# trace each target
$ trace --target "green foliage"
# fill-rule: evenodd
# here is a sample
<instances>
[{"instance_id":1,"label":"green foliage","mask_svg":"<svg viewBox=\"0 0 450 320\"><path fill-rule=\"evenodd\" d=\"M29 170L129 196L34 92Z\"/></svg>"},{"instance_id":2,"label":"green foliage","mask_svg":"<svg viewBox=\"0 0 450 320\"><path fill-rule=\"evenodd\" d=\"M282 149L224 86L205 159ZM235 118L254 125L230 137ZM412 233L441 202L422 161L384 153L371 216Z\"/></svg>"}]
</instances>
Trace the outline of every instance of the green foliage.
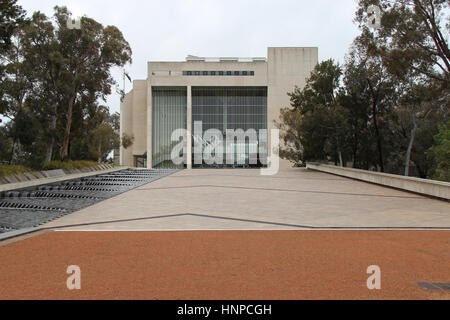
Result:
<instances>
[{"instance_id":1,"label":"green foliage","mask_svg":"<svg viewBox=\"0 0 450 320\"><path fill-rule=\"evenodd\" d=\"M377 157L376 142L376 135L373 129L371 104L365 69L353 64L347 64L344 74L343 81L343 87L339 96L339 101L344 110L344 114L346 126L346 149L348 153L343 157L353 163L353 167L367 170L378 165Z\"/></svg>"},{"instance_id":2,"label":"green foliage","mask_svg":"<svg viewBox=\"0 0 450 320\"><path fill-rule=\"evenodd\" d=\"M297 87L294 92L289 94L291 98L291 103L295 108L299 109L302 114L304 114L310 111L314 111L315 107L320 105L324 106L328 106L336 103L336 97L339 87L340 78L342 74L342 70L340 66L330 59L317 65L307 81L305 88L301 90Z\"/></svg>"},{"instance_id":3,"label":"green foliage","mask_svg":"<svg viewBox=\"0 0 450 320\"><path fill-rule=\"evenodd\" d=\"M24 166L16 165L11 165L1 164L0 162L0 177L8 176L16 174L21 174L25 173L32 172L32 169L29 168Z\"/></svg>"},{"instance_id":4,"label":"green foliage","mask_svg":"<svg viewBox=\"0 0 450 320\"><path fill-rule=\"evenodd\" d=\"M429 177L434 165L425 152L432 147L434 153L436 178L444 179L448 171L448 145L442 137L443 133L433 140L438 131L438 125L445 123L449 119L450 95L449 87L450 57L447 40L450 30L449 16L450 2L443 0L360 0L356 16L361 32L355 39L351 47L343 70L331 60L320 63L313 71L304 89L297 89L290 94L292 108L282 110L280 120L276 127L281 129L284 142L280 155L298 165L308 161L330 161L344 165L350 163L357 168L409 175L410 169L417 175L424 178ZM369 5L379 5L382 10L381 28L374 30L367 26L367 13Z\"/></svg>"},{"instance_id":5,"label":"green foliage","mask_svg":"<svg viewBox=\"0 0 450 320\"><path fill-rule=\"evenodd\" d=\"M0 163L4 163L9 162L11 158L12 140L6 127L4 126L0 126L0 151L1 149L0 156Z\"/></svg>"},{"instance_id":6,"label":"green foliage","mask_svg":"<svg viewBox=\"0 0 450 320\"><path fill-rule=\"evenodd\" d=\"M135 137L131 135L131 136L125 133L122 136L122 142L121 144L124 149L127 149L133 145Z\"/></svg>"},{"instance_id":7,"label":"green foliage","mask_svg":"<svg viewBox=\"0 0 450 320\"><path fill-rule=\"evenodd\" d=\"M120 31L114 26L104 27L99 23L92 19L85 17L81 18L81 30L68 29L66 23L71 13L64 7L55 7L55 18L59 27L55 34L56 47L53 51L52 55L58 54L60 60L57 65L62 66L60 74L62 84L56 87L57 91L61 97L60 101L65 116L63 120L63 136L61 150L61 159L66 161L69 157L69 148L71 136L73 116L77 108L82 110L99 99L105 99L107 95L111 93L111 87L116 83L109 72L112 67L120 67L131 61L131 49Z\"/></svg>"},{"instance_id":8,"label":"green foliage","mask_svg":"<svg viewBox=\"0 0 450 320\"><path fill-rule=\"evenodd\" d=\"M439 134L436 135L434 139L436 144L429 150L429 154L432 158L434 163L434 174L433 179L443 181L450 182L450 120L447 124L439 127Z\"/></svg>"},{"instance_id":9,"label":"green foliage","mask_svg":"<svg viewBox=\"0 0 450 320\"><path fill-rule=\"evenodd\" d=\"M100 165L100 163L89 161L82 160L78 161L68 161L64 162L60 161L51 161L51 162L44 165L43 164L42 170L54 170L61 169L66 170L81 169L87 167L92 167Z\"/></svg>"},{"instance_id":10,"label":"green foliage","mask_svg":"<svg viewBox=\"0 0 450 320\"><path fill-rule=\"evenodd\" d=\"M347 112L344 107L340 104L339 97L341 89L340 84L342 69L330 59L317 65L308 80L303 90L296 88L294 92L290 93L292 109L285 109L281 111L280 122L275 123L282 132L283 146L280 151L280 155L297 165L302 165L306 161L327 159L328 158L337 163L344 165L345 161L347 132L346 131L345 116Z\"/></svg>"},{"instance_id":11,"label":"green foliage","mask_svg":"<svg viewBox=\"0 0 450 320\"><path fill-rule=\"evenodd\" d=\"M0 52L2 52L9 49L9 47L11 44L11 39L12 35L17 27L24 21L24 15L25 13L21 6L17 4L17 0L0 0Z\"/></svg>"},{"instance_id":12,"label":"green foliage","mask_svg":"<svg viewBox=\"0 0 450 320\"><path fill-rule=\"evenodd\" d=\"M119 128L115 129L117 125L117 115L110 115L109 110L106 106L92 105L88 107L88 115L75 114L73 126L72 137L71 153L74 158L96 161L105 161L110 152L119 147L120 143L120 140L118 132Z\"/></svg>"},{"instance_id":13,"label":"green foliage","mask_svg":"<svg viewBox=\"0 0 450 320\"><path fill-rule=\"evenodd\" d=\"M280 139L285 143L280 148L280 157L288 160L296 166L300 166L304 165L304 161L302 141L301 137L302 135L301 125L302 121L302 115L298 109L288 108L283 108L280 112L279 122L276 123L277 128L280 129Z\"/></svg>"},{"instance_id":14,"label":"green foliage","mask_svg":"<svg viewBox=\"0 0 450 320\"><path fill-rule=\"evenodd\" d=\"M53 19L39 12L35 12L27 22L16 26L9 34L15 39L2 54L1 61L2 80L0 84L0 113L10 119L0 134L0 146L3 146L0 158L4 161L28 165L39 168L42 163L54 160L82 159L98 161L105 161L109 153L120 145L119 129L120 115L110 115L108 108L99 104L99 100L106 98L115 82L111 74L111 68L123 65L131 61L131 49L120 31L115 26L103 26L98 22L85 16L81 22L81 30L68 29L66 21L71 15L67 8L56 6ZM4 15L3 4L13 5L16 1L0 0L2 11L2 18L8 18Z\"/></svg>"},{"instance_id":15,"label":"green foliage","mask_svg":"<svg viewBox=\"0 0 450 320\"><path fill-rule=\"evenodd\" d=\"M0 177L31 172L38 170L41 171L54 170L61 169L65 170L82 169L88 167L94 167L100 165L100 163L90 161L86 161L80 160L82 161L69 161L65 162L59 161L53 161L49 163L37 168L33 168L21 165L16 165L0 164Z\"/></svg>"},{"instance_id":16,"label":"green foliage","mask_svg":"<svg viewBox=\"0 0 450 320\"><path fill-rule=\"evenodd\" d=\"M24 109L20 109L17 113L16 117L12 123L10 134L14 141L20 142L24 146L31 146L34 142L36 138L41 132L39 123L34 117L31 113Z\"/></svg>"},{"instance_id":17,"label":"green foliage","mask_svg":"<svg viewBox=\"0 0 450 320\"><path fill-rule=\"evenodd\" d=\"M448 118L448 95L437 86L425 84L408 86L401 83L395 84L384 71L373 70L372 66L350 57L344 69L342 80L339 66L329 61L322 62L316 67L303 90L297 89L291 94L291 107L281 110L280 120L276 124L281 131L282 146L280 152L281 157L289 160L296 166L304 165L305 161L326 161L368 170L376 170L380 168L379 150L381 146L384 171L402 175L405 171L405 158L409 153L409 161L415 165L411 169L413 174L426 178L432 169L432 164L425 153L434 143L433 137L437 132L438 124ZM376 115L378 134L373 124ZM412 141L412 149L408 148Z\"/></svg>"},{"instance_id":18,"label":"green foliage","mask_svg":"<svg viewBox=\"0 0 450 320\"><path fill-rule=\"evenodd\" d=\"M4 114L8 111L9 107L8 101L5 97L7 84L5 84L7 68L3 61L8 58L8 54L11 50L12 43L11 39L18 28L24 25L25 19L25 13L21 6L17 5L17 0L0 0L0 62L1 60L0 69L0 115Z\"/></svg>"},{"instance_id":19,"label":"green foliage","mask_svg":"<svg viewBox=\"0 0 450 320\"><path fill-rule=\"evenodd\" d=\"M359 0L359 6L356 15L356 20L359 24L364 36L371 34L373 40L370 47L372 53L383 57L383 65L387 67L390 72L400 79L408 79L412 77L421 77L431 80L438 80L441 84L448 85L450 81L450 52L447 44L450 27L448 19L448 13L450 9L450 2L446 0ZM381 27L375 31L369 30L365 24L367 17L367 7L373 4L378 5L382 10Z\"/></svg>"}]
</instances>

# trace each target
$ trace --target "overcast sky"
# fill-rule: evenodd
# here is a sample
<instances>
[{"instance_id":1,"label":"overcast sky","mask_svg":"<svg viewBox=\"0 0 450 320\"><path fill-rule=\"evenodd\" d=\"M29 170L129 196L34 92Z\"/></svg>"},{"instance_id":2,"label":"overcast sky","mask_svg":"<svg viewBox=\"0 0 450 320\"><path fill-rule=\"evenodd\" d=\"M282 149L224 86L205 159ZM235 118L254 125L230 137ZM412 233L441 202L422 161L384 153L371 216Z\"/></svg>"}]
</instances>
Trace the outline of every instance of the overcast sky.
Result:
<instances>
[{"instance_id":1,"label":"overcast sky","mask_svg":"<svg viewBox=\"0 0 450 320\"><path fill-rule=\"evenodd\" d=\"M319 60L334 59L342 63L349 46L359 31L353 21L357 0L196 0L60 0L56 1L46 0L19 0L18 2L29 14L38 10L48 15L52 15L54 5L67 6L75 16L87 16L93 18L104 25L116 25L123 33L125 38L130 44L133 51L133 64L126 67L133 79L146 79L146 61L183 61L188 54L211 57L267 57L267 47L278 46L319 47ZM114 113L120 111L120 98L116 93L108 98L107 104ZM122 88L122 78L120 70L114 70L113 74ZM131 84L127 83L126 91L131 88Z\"/></svg>"}]
</instances>

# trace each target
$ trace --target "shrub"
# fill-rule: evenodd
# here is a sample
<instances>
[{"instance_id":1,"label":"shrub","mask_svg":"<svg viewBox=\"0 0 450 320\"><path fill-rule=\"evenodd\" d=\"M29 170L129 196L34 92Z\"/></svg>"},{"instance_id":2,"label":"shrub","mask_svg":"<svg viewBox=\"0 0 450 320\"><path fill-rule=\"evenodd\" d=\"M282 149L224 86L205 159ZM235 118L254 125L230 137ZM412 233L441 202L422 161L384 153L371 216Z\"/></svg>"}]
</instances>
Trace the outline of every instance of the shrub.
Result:
<instances>
[{"instance_id":1,"label":"shrub","mask_svg":"<svg viewBox=\"0 0 450 320\"><path fill-rule=\"evenodd\" d=\"M24 166L18 165L14 165L0 164L0 177L12 175L16 174L20 174L28 172L32 172L32 169L29 168Z\"/></svg>"},{"instance_id":2,"label":"shrub","mask_svg":"<svg viewBox=\"0 0 450 320\"><path fill-rule=\"evenodd\" d=\"M59 161L53 161L47 164L44 164L42 169L45 171L50 170L54 170L61 169L66 170L81 169L87 167L92 167L100 165L99 163L90 161L82 160L78 160L80 161L69 161L65 162Z\"/></svg>"},{"instance_id":3,"label":"shrub","mask_svg":"<svg viewBox=\"0 0 450 320\"><path fill-rule=\"evenodd\" d=\"M439 134L435 136L435 145L430 149L428 154L433 158L434 162L434 168L435 172L433 178L433 179L448 182L450 182L450 121L445 125L439 127Z\"/></svg>"}]
</instances>

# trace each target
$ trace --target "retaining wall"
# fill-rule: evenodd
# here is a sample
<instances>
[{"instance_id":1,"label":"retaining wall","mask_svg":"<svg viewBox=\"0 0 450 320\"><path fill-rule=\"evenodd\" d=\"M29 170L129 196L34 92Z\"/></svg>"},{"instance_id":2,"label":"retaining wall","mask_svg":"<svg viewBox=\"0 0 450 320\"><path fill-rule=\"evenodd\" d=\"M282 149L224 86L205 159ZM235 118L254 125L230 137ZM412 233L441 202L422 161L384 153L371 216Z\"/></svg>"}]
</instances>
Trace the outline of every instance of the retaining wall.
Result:
<instances>
[{"instance_id":1,"label":"retaining wall","mask_svg":"<svg viewBox=\"0 0 450 320\"><path fill-rule=\"evenodd\" d=\"M439 198L447 200L450 200L450 183L424 179L388 174L356 169L339 167L317 163L307 163L307 169L329 173L341 176L363 181L390 187Z\"/></svg>"},{"instance_id":2,"label":"retaining wall","mask_svg":"<svg viewBox=\"0 0 450 320\"><path fill-rule=\"evenodd\" d=\"M123 170L128 168L126 167L115 167L106 164L92 167L86 167L82 169L66 170L56 170L28 173L4 177L0 179L0 192L15 190L52 183L68 180L86 177Z\"/></svg>"}]
</instances>

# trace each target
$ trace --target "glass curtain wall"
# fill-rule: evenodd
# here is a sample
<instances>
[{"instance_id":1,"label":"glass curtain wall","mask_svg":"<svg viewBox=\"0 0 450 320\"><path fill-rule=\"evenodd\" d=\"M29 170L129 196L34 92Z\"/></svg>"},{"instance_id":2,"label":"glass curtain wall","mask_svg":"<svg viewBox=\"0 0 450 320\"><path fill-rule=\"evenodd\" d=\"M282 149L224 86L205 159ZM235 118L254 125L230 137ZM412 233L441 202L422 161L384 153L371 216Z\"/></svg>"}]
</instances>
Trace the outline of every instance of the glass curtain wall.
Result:
<instances>
[{"instance_id":1,"label":"glass curtain wall","mask_svg":"<svg viewBox=\"0 0 450 320\"><path fill-rule=\"evenodd\" d=\"M226 138L226 130L230 129L234 130L241 129L245 131L252 129L256 130L259 138L259 130L263 129L267 129L267 87L192 87L192 109L193 129L195 121L202 121L203 131L204 132L210 129L219 129L223 134L223 140L225 146ZM233 143L234 155L234 164L226 164L227 155L224 154L224 165L215 165L212 167L261 167L260 155L258 154L258 163L255 165L250 164L249 157L250 153L258 153L259 140L257 144L249 144L247 139L244 144ZM210 167L204 163L200 165L194 163L193 167ZM246 163L244 164L238 164L238 159ZM200 137L194 137L194 141L202 138Z\"/></svg>"},{"instance_id":2,"label":"glass curtain wall","mask_svg":"<svg viewBox=\"0 0 450 320\"><path fill-rule=\"evenodd\" d=\"M152 87L153 102L152 117L152 162L153 168L182 168L185 166L176 166L171 160L171 154L173 147L180 142L171 142L171 137L173 132L178 129L187 129L187 91L186 87Z\"/></svg>"}]
</instances>

